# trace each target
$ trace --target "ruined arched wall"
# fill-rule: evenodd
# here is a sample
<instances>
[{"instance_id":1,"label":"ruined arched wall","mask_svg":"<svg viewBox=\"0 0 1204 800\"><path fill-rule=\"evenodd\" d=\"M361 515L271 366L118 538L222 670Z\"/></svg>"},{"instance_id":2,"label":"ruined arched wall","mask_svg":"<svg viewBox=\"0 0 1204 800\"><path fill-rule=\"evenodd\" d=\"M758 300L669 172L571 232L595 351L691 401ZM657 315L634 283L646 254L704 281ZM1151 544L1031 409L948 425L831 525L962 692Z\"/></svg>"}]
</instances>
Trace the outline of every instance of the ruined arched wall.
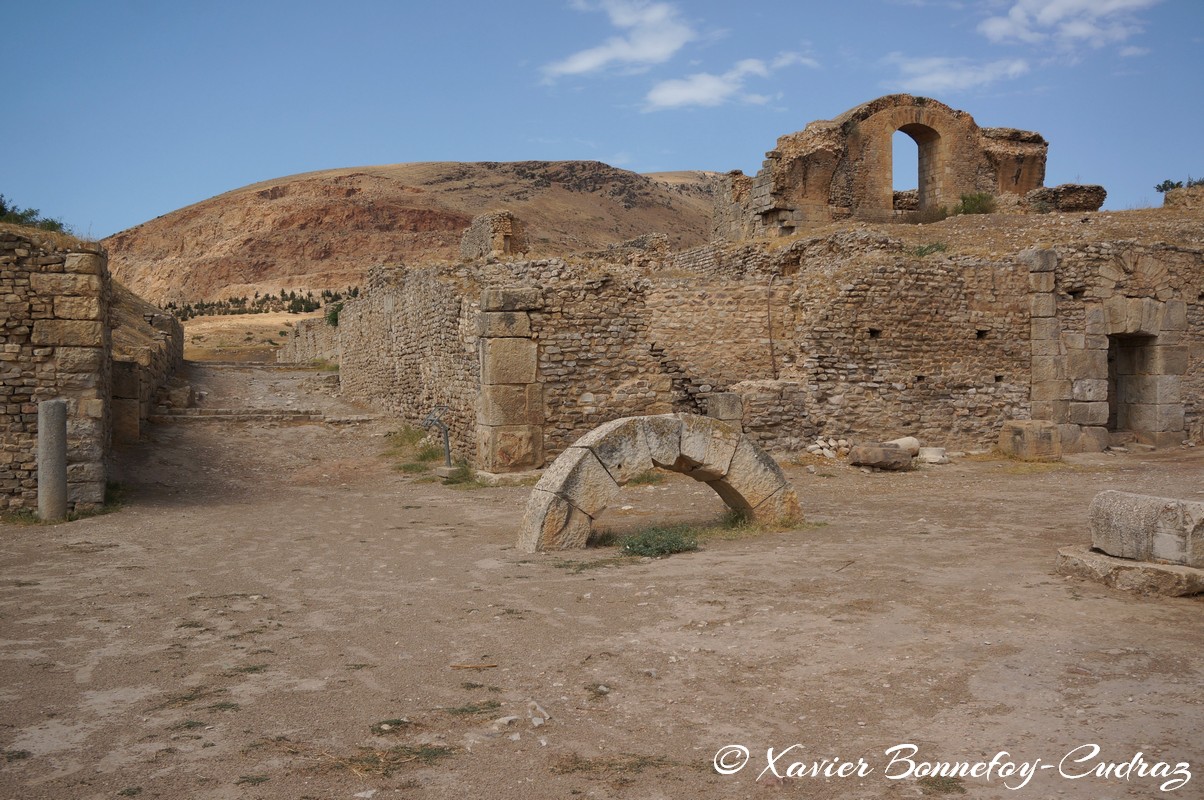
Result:
<instances>
[{"instance_id":1,"label":"ruined arched wall","mask_svg":"<svg viewBox=\"0 0 1204 800\"><path fill-rule=\"evenodd\" d=\"M755 178L731 172L717 196L715 235L731 239L793 233L799 225L853 217L876 221L907 220L909 213L893 209L893 133L902 130L915 140L920 151L920 215L956 204L963 194L977 192L1022 194L1043 185L1047 144L1038 133L1007 128L980 129L971 116L930 98L890 94L850 110L832 120L811 122L803 131L780 137Z\"/></svg>"}]
</instances>

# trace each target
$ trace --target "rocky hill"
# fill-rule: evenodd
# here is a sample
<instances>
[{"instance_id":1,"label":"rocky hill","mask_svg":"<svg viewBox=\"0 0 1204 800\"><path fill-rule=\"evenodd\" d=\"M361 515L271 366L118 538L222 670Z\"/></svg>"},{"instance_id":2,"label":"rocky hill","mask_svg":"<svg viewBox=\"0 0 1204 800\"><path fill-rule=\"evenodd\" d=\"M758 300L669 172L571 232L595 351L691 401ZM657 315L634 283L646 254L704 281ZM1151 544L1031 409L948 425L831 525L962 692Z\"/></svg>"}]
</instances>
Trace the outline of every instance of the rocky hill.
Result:
<instances>
[{"instance_id":1,"label":"rocky hill","mask_svg":"<svg viewBox=\"0 0 1204 800\"><path fill-rule=\"evenodd\" d=\"M155 303L207 300L288 290L342 289L362 282L368 268L376 265L459 259L459 237L475 215L507 208L525 222L532 256L589 250L653 232L667 233L674 249L706 242L711 228L711 173L683 172L643 176L594 161L531 162L421 163L351 168L308 173L252 184L170 213L104 239L114 276L141 296Z\"/></svg>"}]
</instances>

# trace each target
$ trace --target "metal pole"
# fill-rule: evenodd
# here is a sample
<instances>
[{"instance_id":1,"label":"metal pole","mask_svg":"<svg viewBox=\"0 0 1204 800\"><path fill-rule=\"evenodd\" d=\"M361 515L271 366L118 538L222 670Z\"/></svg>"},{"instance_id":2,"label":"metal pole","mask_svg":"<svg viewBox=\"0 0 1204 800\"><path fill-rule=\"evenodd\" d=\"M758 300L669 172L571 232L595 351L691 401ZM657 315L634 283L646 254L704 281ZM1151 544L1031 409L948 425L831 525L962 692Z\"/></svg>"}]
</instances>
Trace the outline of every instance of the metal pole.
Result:
<instances>
[{"instance_id":1,"label":"metal pole","mask_svg":"<svg viewBox=\"0 0 1204 800\"><path fill-rule=\"evenodd\" d=\"M38 407L38 466L37 489L39 518L44 521L56 521L64 519L67 514L67 452L66 429L67 412L65 399L41 401Z\"/></svg>"}]
</instances>

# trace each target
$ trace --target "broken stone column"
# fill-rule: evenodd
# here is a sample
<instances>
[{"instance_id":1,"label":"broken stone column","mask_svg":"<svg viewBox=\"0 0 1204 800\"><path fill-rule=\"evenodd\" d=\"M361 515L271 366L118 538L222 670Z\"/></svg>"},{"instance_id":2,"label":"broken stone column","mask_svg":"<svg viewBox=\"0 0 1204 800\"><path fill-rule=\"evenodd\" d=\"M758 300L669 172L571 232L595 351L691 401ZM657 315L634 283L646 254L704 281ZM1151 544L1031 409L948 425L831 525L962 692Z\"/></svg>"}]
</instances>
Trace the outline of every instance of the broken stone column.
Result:
<instances>
[{"instance_id":1,"label":"broken stone column","mask_svg":"<svg viewBox=\"0 0 1204 800\"><path fill-rule=\"evenodd\" d=\"M55 521L65 519L67 512L67 410L65 399L41 401L38 405L38 471L37 478L38 516L44 521Z\"/></svg>"},{"instance_id":2,"label":"broken stone column","mask_svg":"<svg viewBox=\"0 0 1204 800\"><path fill-rule=\"evenodd\" d=\"M524 471L541 467L544 461L543 440L544 409L542 387L538 380L538 346L531 336L529 311L539 307L542 292L534 287L487 288L482 292L481 311L478 321L481 387L477 405L477 467L483 471L496 473Z\"/></svg>"}]
</instances>

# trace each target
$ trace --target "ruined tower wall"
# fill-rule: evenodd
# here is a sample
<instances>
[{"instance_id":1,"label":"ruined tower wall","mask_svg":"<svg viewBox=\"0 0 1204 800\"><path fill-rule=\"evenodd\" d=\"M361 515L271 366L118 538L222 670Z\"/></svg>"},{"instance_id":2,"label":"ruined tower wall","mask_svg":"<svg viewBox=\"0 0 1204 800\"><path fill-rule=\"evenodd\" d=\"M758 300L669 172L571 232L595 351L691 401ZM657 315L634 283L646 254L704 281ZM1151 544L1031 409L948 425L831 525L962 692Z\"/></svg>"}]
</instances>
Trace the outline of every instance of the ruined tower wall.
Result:
<instances>
[{"instance_id":1,"label":"ruined tower wall","mask_svg":"<svg viewBox=\"0 0 1204 800\"><path fill-rule=\"evenodd\" d=\"M38 402L61 398L67 400L68 468L68 505L76 511L91 510L104 503L110 427L111 341L109 321L111 286L105 253L77 242L58 244L59 238L0 231L0 307L3 311L0 332L0 507L29 508L37 505L37 434Z\"/></svg>"}]
</instances>

